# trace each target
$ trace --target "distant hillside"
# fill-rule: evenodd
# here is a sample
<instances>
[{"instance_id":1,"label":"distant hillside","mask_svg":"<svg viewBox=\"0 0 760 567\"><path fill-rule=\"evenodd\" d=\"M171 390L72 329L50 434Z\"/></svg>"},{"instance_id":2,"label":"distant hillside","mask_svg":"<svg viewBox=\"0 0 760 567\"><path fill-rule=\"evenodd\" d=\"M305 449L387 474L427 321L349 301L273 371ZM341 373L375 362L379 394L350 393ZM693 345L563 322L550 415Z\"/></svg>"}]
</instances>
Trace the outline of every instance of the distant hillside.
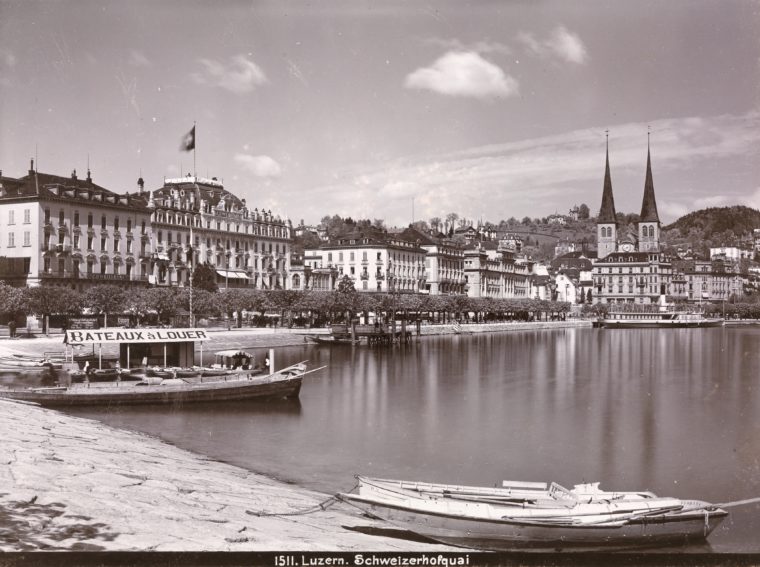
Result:
<instances>
[{"instance_id":1,"label":"distant hillside","mask_svg":"<svg viewBox=\"0 0 760 567\"><path fill-rule=\"evenodd\" d=\"M752 236L753 229L760 228L760 211L744 206L730 206L732 207L709 208L687 214L668 226L663 227L663 241L672 246L687 245L696 251L706 253L710 247L733 246L749 241Z\"/></svg>"},{"instance_id":2,"label":"distant hillside","mask_svg":"<svg viewBox=\"0 0 760 567\"><path fill-rule=\"evenodd\" d=\"M750 233L756 228L760 228L760 211L744 206L730 206L732 207L710 208L704 209L687 214L668 226L662 228L668 231L676 229L684 236L688 234L690 230L695 229L700 230L705 237L710 238L717 234L731 230L736 235L741 237Z\"/></svg>"}]
</instances>

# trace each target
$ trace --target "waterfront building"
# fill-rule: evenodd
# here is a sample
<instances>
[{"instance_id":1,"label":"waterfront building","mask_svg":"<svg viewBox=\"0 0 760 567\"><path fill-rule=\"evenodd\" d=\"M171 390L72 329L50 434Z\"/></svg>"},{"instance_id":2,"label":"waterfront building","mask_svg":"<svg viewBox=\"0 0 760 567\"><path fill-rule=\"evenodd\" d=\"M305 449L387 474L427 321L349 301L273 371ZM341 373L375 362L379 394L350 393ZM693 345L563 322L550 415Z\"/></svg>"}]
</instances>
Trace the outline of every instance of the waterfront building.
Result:
<instances>
[{"instance_id":1,"label":"waterfront building","mask_svg":"<svg viewBox=\"0 0 760 567\"><path fill-rule=\"evenodd\" d=\"M695 260L681 263L678 270L674 274L671 294L674 298L686 300L693 303L726 301L733 297L743 296L746 278L735 269L735 263L725 263L719 260Z\"/></svg>"},{"instance_id":2,"label":"waterfront building","mask_svg":"<svg viewBox=\"0 0 760 567\"><path fill-rule=\"evenodd\" d=\"M303 274L291 273L290 260L292 238L290 222L267 211L250 210L245 202L226 190L219 181L191 176L168 180L156 191L145 191L143 178L139 178L136 192L120 194L93 183L89 169L85 179L79 179L74 170L69 178L37 172L32 164L28 174L18 179L0 176L0 278L16 286L64 285L79 289L96 284L189 286L191 270L200 263L208 262L217 270L217 282L220 287L290 288L301 289Z\"/></svg>"},{"instance_id":3,"label":"waterfront building","mask_svg":"<svg viewBox=\"0 0 760 567\"><path fill-rule=\"evenodd\" d=\"M420 292L432 295L466 295L464 267L464 248L454 240L443 237L435 237L424 233L410 226L401 233L406 240L417 243L426 253L424 262L426 278L425 287Z\"/></svg>"},{"instance_id":4,"label":"waterfront building","mask_svg":"<svg viewBox=\"0 0 760 567\"><path fill-rule=\"evenodd\" d=\"M90 285L108 283L123 285L148 285L149 274L148 260L152 252L150 245L150 211L139 194L118 194L94 183L89 170L85 179L80 179L75 171L68 177L36 172L33 161L27 175L19 178L0 177L0 259L0 278L14 286L59 285L81 290Z\"/></svg>"},{"instance_id":5,"label":"waterfront building","mask_svg":"<svg viewBox=\"0 0 760 567\"><path fill-rule=\"evenodd\" d=\"M315 289L315 285L325 286L328 282L333 285L332 290L345 275L353 281L356 290L362 292L382 292L419 293L424 290L426 281L425 262L426 251L417 243L406 239L400 234L394 235L380 230L368 228L343 235L321 246L316 250L305 250L305 261L311 266L306 276L312 278L307 283L307 289Z\"/></svg>"},{"instance_id":6,"label":"waterfront building","mask_svg":"<svg viewBox=\"0 0 760 567\"><path fill-rule=\"evenodd\" d=\"M635 232L619 231L614 203L609 162L609 146L607 145L602 201L597 222L597 251L598 257L593 266L593 276L594 290L592 294L595 303L656 303L659 296L669 293L672 277L672 266L660 249L660 223L656 204L649 146L647 150L647 161L644 192L640 217Z\"/></svg>"},{"instance_id":7,"label":"waterfront building","mask_svg":"<svg viewBox=\"0 0 760 567\"><path fill-rule=\"evenodd\" d=\"M468 297L515 298L527 298L532 296L531 283L532 262L522 258L517 258L515 253L499 248L496 242L475 242L464 250L464 272L467 284L467 293Z\"/></svg>"},{"instance_id":8,"label":"waterfront building","mask_svg":"<svg viewBox=\"0 0 760 567\"><path fill-rule=\"evenodd\" d=\"M146 207L152 210L151 221L155 251L152 261L154 282L159 285L188 285L190 270L199 263L209 263L216 269L219 288L250 287L258 289L297 289L301 287L300 276L290 271L292 236L291 222L268 211L248 208L246 201L225 190L223 184L215 178L210 179L188 176L183 178L165 179L163 186L146 197Z\"/></svg>"}]
</instances>

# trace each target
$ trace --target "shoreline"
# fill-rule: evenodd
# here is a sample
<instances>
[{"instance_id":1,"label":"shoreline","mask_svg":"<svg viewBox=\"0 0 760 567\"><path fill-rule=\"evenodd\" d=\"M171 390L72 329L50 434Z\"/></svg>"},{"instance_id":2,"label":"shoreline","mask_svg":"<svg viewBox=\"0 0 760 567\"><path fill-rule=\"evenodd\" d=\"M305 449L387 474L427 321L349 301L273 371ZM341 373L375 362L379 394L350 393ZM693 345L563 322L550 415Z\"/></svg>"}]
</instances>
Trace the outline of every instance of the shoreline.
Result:
<instances>
[{"instance_id":1,"label":"shoreline","mask_svg":"<svg viewBox=\"0 0 760 567\"><path fill-rule=\"evenodd\" d=\"M312 491L191 452L146 434L114 428L92 419L78 417L32 405L0 399L0 430L5 438L0 450L0 483L0 552L55 551L457 551L456 548L364 533L344 528L379 529L388 528L340 502L320 510L317 506L332 495ZM316 507L316 512L299 515L292 514Z\"/></svg>"},{"instance_id":2,"label":"shoreline","mask_svg":"<svg viewBox=\"0 0 760 567\"><path fill-rule=\"evenodd\" d=\"M176 447L170 443L142 433L114 428L98 421L23 403L0 400L0 433L5 438L0 450L0 551L17 552L38 550L109 551L368 551L454 552L463 550L445 545L364 533L343 526L388 533L388 525L365 517L347 504L339 503L314 513L286 516L254 516L247 511L289 514L319 505L330 496ZM213 329L208 348L264 348L304 345L304 334L327 333L327 329L255 329ZM36 354L63 349L62 335L20 339L0 341L0 354ZM590 326L590 322L569 322L462 325L462 334ZM455 334L454 324L422 327L422 336Z\"/></svg>"}]
</instances>

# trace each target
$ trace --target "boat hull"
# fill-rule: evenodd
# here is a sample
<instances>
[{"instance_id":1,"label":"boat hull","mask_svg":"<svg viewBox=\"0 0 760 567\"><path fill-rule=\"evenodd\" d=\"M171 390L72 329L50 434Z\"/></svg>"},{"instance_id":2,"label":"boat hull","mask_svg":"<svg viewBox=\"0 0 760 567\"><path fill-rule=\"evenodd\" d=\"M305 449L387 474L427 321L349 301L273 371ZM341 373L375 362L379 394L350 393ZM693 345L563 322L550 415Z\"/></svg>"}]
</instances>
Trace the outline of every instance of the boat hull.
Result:
<instances>
[{"instance_id":1,"label":"boat hull","mask_svg":"<svg viewBox=\"0 0 760 567\"><path fill-rule=\"evenodd\" d=\"M300 392L302 381L301 374L282 378L260 377L252 378L189 382L178 384L141 385L140 383L120 383L98 386L78 385L66 388L43 388L28 390L14 390L0 391L0 398L11 399L28 402L33 402L45 407L133 405L159 404L180 405L188 403L297 398Z\"/></svg>"},{"instance_id":2,"label":"boat hull","mask_svg":"<svg viewBox=\"0 0 760 567\"><path fill-rule=\"evenodd\" d=\"M642 320L602 320L599 324L602 328L617 329L666 328L705 328L720 327L724 325L723 319L705 319L697 321L680 321L676 320L672 321Z\"/></svg>"},{"instance_id":3,"label":"boat hull","mask_svg":"<svg viewBox=\"0 0 760 567\"><path fill-rule=\"evenodd\" d=\"M556 549L566 547L596 547L611 546L634 547L685 543L704 540L727 515L725 511L719 510L710 512L698 511L683 513L666 514L604 525L571 525L532 521L528 519L493 519L465 517L427 510L421 510L397 504L379 502L349 494L341 494L341 499L368 514L403 529L411 531L433 540L452 545L485 550L505 550L519 548L537 548Z\"/></svg>"}]
</instances>

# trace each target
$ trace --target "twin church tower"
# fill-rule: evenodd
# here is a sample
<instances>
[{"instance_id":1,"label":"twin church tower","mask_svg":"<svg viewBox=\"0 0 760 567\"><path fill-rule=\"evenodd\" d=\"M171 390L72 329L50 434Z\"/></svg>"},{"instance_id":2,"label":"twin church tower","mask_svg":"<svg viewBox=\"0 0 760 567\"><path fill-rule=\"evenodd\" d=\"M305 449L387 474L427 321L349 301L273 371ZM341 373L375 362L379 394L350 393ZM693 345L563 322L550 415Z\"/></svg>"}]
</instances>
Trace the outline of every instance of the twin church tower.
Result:
<instances>
[{"instance_id":1,"label":"twin church tower","mask_svg":"<svg viewBox=\"0 0 760 567\"><path fill-rule=\"evenodd\" d=\"M620 234L618 230L610 172L609 157L609 142L607 141L605 174L601 206L597 222L597 253L599 260L615 252L660 252L660 235L661 225L658 214L654 190L650 156L649 141L647 147L647 159L646 174L642 206L636 234Z\"/></svg>"}]
</instances>

